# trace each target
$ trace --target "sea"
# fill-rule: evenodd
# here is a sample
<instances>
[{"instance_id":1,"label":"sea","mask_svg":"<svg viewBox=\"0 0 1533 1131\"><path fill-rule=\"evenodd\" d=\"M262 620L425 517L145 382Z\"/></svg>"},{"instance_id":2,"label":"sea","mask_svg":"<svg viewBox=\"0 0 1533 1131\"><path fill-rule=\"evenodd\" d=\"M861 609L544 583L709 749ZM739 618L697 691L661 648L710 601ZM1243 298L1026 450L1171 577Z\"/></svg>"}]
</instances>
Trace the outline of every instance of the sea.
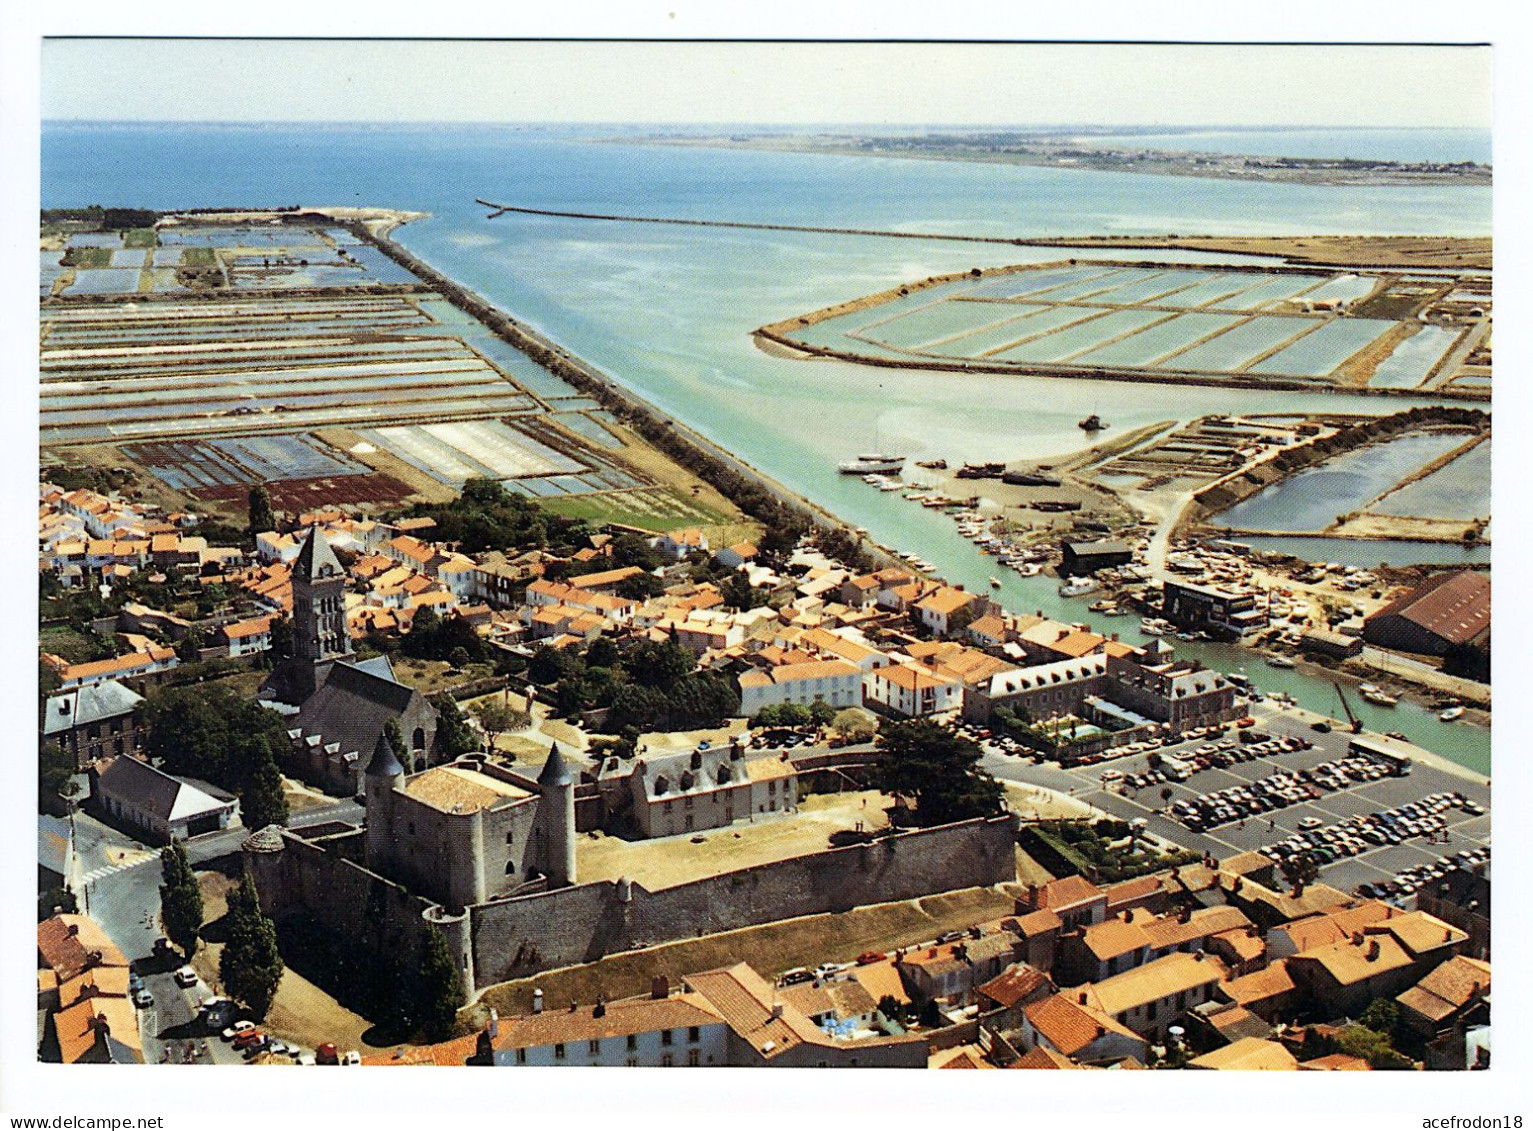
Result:
<instances>
[{"instance_id":1,"label":"sea","mask_svg":"<svg viewBox=\"0 0 1533 1131\"><path fill-rule=\"evenodd\" d=\"M42 206L119 206L153 208L367 205L427 212L394 234L407 249L597 366L630 390L888 546L921 554L951 581L982 589L998 567L956 534L950 519L836 473L835 463L864 451L899 451L914 460L1020 459L1066 454L1083 446L1078 420L1095 412L1117 430L1213 412L1388 412L1419 401L1400 399L893 370L771 356L754 345L751 331L764 324L935 273L1085 255L1080 251L811 233L677 227L511 215L491 220L475 198L539 209L1016 238L1094 234L1433 234L1484 236L1491 233L1491 189L1473 186L1316 186L895 158L802 154L643 143L628 128L537 125L198 124L57 122L42 128ZM1420 160L1481 159L1491 151L1489 131L1253 131L1168 136L1167 147ZM1490 772L1490 733L1403 703L1398 708L1360 707L1370 728L1397 731L1479 772ZM1012 609L1089 622L1084 602L1058 597L1055 582L1006 572L996 597ZM1339 714L1330 682L1252 666L1257 685L1331 714ZM1178 642L1179 649L1230 669L1244 662L1238 650ZM1135 257L1182 262L1258 262L1248 257L1136 252ZM1136 622L1123 618L1095 626L1141 642Z\"/></svg>"}]
</instances>

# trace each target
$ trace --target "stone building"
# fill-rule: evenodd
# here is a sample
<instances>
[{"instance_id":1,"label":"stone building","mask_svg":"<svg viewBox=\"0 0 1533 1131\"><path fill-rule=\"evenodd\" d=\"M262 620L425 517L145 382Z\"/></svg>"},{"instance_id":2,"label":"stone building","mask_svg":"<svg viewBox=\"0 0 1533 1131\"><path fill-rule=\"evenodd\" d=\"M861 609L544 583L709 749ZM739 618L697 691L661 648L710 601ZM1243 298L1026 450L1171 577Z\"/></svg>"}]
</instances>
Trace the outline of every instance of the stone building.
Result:
<instances>
[{"instance_id":1,"label":"stone building","mask_svg":"<svg viewBox=\"0 0 1533 1131\"><path fill-rule=\"evenodd\" d=\"M142 726L137 712L144 698L116 680L104 680L48 697L44 709L41 730L44 741L56 741L63 752L71 756L77 770L100 758L140 754L142 749Z\"/></svg>"},{"instance_id":2,"label":"stone building","mask_svg":"<svg viewBox=\"0 0 1533 1131\"><path fill-rule=\"evenodd\" d=\"M508 772L473 755L408 776L387 740L380 735L364 776L367 804L366 861L368 868L452 909L459 909L539 884L543 888L569 886L576 881L574 802L575 778L557 747L552 747L533 792L516 783Z\"/></svg>"},{"instance_id":3,"label":"stone building","mask_svg":"<svg viewBox=\"0 0 1533 1131\"><path fill-rule=\"evenodd\" d=\"M317 525L309 532L292 566L293 613L292 618L293 654L281 660L261 690L261 699L289 718L289 767L332 790L360 793L366 756L376 748L387 721L397 722L416 766L438 761L437 712L424 695L397 680L386 656L358 662L352 647L345 610L346 573Z\"/></svg>"}]
</instances>

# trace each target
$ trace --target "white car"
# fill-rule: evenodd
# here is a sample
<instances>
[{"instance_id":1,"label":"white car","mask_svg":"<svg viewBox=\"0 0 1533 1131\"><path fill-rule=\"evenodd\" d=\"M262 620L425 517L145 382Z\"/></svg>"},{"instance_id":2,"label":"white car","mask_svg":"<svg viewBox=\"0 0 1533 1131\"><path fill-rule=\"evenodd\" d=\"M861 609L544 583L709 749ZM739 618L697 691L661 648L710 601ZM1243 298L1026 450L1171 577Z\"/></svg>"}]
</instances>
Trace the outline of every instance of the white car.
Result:
<instances>
[{"instance_id":1,"label":"white car","mask_svg":"<svg viewBox=\"0 0 1533 1131\"><path fill-rule=\"evenodd\" d=\"M174 973L173 978L177 986L184 988L194 987L198 981L198 976L193 968L188 965L180 968Z\"/></svg>"},{"instance_id":2,"label":"white car","mask_svg":"<svg viewBox=\"0 0 1533 1131\"><path fill-rule=\"evenodd\" d=\"M1300 819L1297 826L1304 829L1311 829L1320 827L1324 822L1319 818L1311 816Z\"/></svg>"},{"instance_id":3,"label":"white car","mask_svg":"<svg viewBox=\"0 0 1533 1131\"><path fill-rule=\"evenodd\" d=\"M138 1008L145 1009L152 1007L154 1003L153 995L146 989L140 989L133 995L133 1001Z\"/></svg>"},{"instance_id":4,"label":"white car","mask_svg":"<svg viewBox=\"0 0 1533 1131\"><path fill-rule=\"evenodd\" d=\"M235 1021L235 1023L229 1027L224 1029L221 1034L222 1038L227 1041L232 1040L240 1033L257 1028L254 1023L248 1020Z\"/></svg>"}]
</instances>

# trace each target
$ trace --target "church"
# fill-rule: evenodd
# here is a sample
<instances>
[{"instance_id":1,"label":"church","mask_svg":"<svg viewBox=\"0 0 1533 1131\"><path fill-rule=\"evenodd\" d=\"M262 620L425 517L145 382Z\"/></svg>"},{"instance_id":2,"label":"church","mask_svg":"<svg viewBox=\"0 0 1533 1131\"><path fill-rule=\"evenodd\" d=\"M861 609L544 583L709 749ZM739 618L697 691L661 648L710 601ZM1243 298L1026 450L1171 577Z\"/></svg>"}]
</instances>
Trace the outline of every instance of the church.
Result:
<instances>
[{"instance_id":1,"label":"church","mask_svg":"<svg viewBox=\"0 0 1533 1131\"><path fill-rule=\"evenodd\" d=\"M365 771L389 720L397 722L415 770L441 761L435 708L424 695L397 680L387 655L358 661L348 632L345 605L347 575L319 527L311 527L292 568L292 654L280 661L260 691L260 702L285 716L291 746L286 769L327 789L353 795L362 794Z\"/></svg>"}]
</instances>

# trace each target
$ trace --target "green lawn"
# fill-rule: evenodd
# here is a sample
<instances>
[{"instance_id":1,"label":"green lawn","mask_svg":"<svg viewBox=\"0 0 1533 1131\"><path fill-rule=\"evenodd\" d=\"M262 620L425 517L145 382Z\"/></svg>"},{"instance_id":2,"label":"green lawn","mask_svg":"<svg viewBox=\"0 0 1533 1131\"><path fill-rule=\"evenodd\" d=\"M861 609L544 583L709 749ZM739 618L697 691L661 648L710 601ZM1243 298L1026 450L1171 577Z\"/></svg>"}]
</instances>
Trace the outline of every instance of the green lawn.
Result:
<instances>
[{"instance_id":1,"label":"green lawn","mask_svg":"<svg viewBox=\"0 0 1533 1131\"><path fill-rule=\"evenodd\" d=\"M537 501L540 507L564 516L584 519L595 524L617 523L659 533L684 527L717 525L733 521L735 517L682 495L673 488L656 488L607 494L574 496L552 499L540 497Z\"/></svg>"},{"instance_id":2,"label":"green lawn","mask_svg":"<svg viewBox=\"0 0 1533 1131\"><path fill-rule=\"evenodd\" d=\"M113 653L104 648L99 640L70 628L49 628L41 631L39 641L40 650L56 654L71 663L83 663L102 658Z\"/></svg>"},{"instance_id":3,"label":"green lawn","mask_svg":"<svg viewBox=\"0 0 1533 1131\"><path fill-rule=\"evenodd\" d=\"M215 250L208 247L195 247L187 246L183 252L182 265L188 267L212 267L217 266L217 259Z\"/></svg>"},{"instance_id":4,"label":"green lawn","mask_svg":"<svg viewBox=\"0 0 1533 1131\"><path fill-rule=\"evenodd\" d=\"M124 235L124 248L152 248L157 246L157 234L153 228L140 228L127 231Z\"/></svg>"}]
</instances>

